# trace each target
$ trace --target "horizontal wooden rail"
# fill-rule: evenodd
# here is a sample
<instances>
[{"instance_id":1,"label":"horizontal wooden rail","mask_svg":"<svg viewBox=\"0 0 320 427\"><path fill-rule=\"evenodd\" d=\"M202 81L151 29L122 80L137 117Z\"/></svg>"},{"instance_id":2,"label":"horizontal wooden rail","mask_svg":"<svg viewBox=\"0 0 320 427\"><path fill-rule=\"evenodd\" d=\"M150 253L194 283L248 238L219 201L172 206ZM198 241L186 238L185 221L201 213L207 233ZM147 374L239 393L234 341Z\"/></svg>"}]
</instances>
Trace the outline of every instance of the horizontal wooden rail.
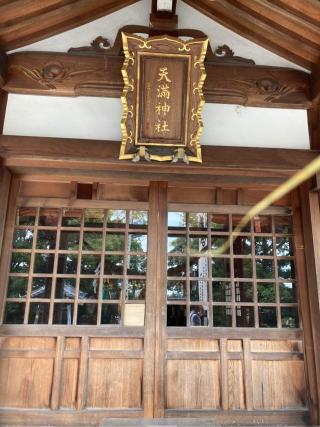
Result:
<instances>
[{"instance_id":1,"label":"horizontal wooden rail","mask_svg":"<svg viewBox=\"0 0 320 427\"><path fill-rule=\"evenodd\" d=\"M124 59L122 56L91 56L52 52L19 52L8 55L8 72L6 82L3 89L9 93L34 94L52 96L77 96L81 95L90 96L120 97L123 89L123 80L121 74L121 70ZM205 66L207 75L204 87L205 102L214 103L224 103L263 107L296 108L312 108L309 73L293 69L268 66L259 66L252 64L223 64L206 62ZM57 71L61 77L57 78Z\"/></svg>"}]
</instances>

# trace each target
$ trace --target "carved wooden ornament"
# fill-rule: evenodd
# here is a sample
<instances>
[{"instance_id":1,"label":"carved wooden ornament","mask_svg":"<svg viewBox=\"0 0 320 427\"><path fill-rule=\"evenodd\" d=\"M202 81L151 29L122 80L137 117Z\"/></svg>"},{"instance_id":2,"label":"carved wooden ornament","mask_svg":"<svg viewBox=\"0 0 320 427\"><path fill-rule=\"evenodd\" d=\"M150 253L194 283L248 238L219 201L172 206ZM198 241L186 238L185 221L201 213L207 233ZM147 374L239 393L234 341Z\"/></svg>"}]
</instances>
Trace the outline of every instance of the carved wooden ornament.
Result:
<instances>
[{"instance_id":1,"label":"carved wooden ornament","mask_svg":"<svg viewBox=\"0 0 320 427\"><path fill-rule=\"evenodd\" d=\"M208 39L193 39L186 41L177 38L166 36L160 36L145 38L130 34L122 33L125 58L122 70L124 82L124 89L122 97L123 115L121 124L122 132L122 141L119 159L131 159L138 162L141 158L148 160L167 161L202 162L200 142L199 141L203 126L201 118L201 111L204 104L204 98L202 90L206 76L204 62L208 43Z\"/></svg>"}]
</instances>

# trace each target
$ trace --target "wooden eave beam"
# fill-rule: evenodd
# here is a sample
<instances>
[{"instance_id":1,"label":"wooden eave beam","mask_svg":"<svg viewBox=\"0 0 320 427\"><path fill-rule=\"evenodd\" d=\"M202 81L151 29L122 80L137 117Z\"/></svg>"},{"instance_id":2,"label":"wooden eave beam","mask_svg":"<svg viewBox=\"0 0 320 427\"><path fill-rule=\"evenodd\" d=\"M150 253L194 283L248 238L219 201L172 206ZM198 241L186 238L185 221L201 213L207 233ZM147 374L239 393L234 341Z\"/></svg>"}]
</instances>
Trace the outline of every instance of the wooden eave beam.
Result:
<instances>
[{"instance_id":1,"label":"wooden eave beam","mask_svg":"<svg viewBox=\"0 0 320 427\"><path fill-rule=\"evenodd\" d=\"M19 1L14 2L21 12L21 7L25 12L25 17L23 20L19 11L17 21L12 20L10 26L3 23L0 16L0 43L6 51L12 50L41 40L63 32L77 27L114 12L122 8L131 5L139 0L101 0L97 1L91 0L76 0L69 4L54 8L46 8L43 1L37 0L38 13L28 14L28 7L23 7L26 5L19 6ZM5 8L9 5L4 5Z\"/></svg>"},{"instance_id":2,"label":"wooden eave beam","mask_svg":"<svg viewBox=\"0 0 320 427\"><path fill-rule=\"evenodd\" d=\"M183 1L217 22L240 35L265 48L307 69L311 69L312 65L318 58L319 52L310 47L306 48L304 44L258 19L244 12L226 0L217 0L213 1L205 0L183 0Z\"/></svg>"},{"instance_id":3,"label":"wooden eave beam","mask_svg":"<svg viewBox=\"0 0 320 427\"><path fill-rule=\"evenodd\" d=\"M200 164L182 164L158 163L119 161L120 142L58 138L11 136L0 135L0 156L4 165L16 174L27 175L42 174L46 176L94 176L113 180L123 176L131 180L152 180L157 179L171 182L192 183L200 183L206 186L211 186L215 183L224 183L236 186L240 183L244 185L272 187L277 185L310 162L318 155L320 151L283 149L203 146L202 150L204 162Z\"/></svg>"},{"instance_id":4,"label":"wooden eave beam","mask_svg":"<svg viewBox=\"0 0 320 427\"><path fill-rule=\"evenodd\" d=\"M96 56L49 52L21 52L8 55L8 77L3 89L9 93L30 94L53 96L76 96L83 95L88 96L121 97L123 88L123 82L121 71L123 60L123 56L101 55ZM259 66L251 64L221 63L206 61L206 68L207 76L204 87L204 91L206 102L213 103L226 103L260 107L297 108L306 109L311 107L310 82L309 74L303 71L279 67Z\"/></svg>"}]
</instances>

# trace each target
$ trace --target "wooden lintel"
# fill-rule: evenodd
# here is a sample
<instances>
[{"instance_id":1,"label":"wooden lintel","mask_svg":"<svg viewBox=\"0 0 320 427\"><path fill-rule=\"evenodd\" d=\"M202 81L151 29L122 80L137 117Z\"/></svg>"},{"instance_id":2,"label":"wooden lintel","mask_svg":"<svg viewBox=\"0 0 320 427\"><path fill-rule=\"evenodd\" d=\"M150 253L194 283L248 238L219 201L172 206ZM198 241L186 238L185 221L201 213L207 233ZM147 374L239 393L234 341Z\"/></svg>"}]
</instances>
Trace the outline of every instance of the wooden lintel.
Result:
<instances>
[{"instance_id":1,"label":"wooden lintel","mask_svg":"<svg viewBox=\"0 0 320 427\"><path fill-rule=\"evenodd\" d=\"M123 88L123 82L121 74L121 68L124 60L122 56L102 55L93 56L80 54L45 52L19 52L8 56L8 75L4 90L10 93L31 94L54 96L77 96L84 95L88 96L121 97ZM226 103L260 107L295 108L311 108L310 79L309 74L302 71L285 68L265 66L259 66L252 64L234 64L211 62L207 60L206 65L207 78L204 87L204 91L206 102L213 103Z\"/></svg>"},{"instance_id":2,"label":"wooden lintel","mask_svg":"<svg viewBox=\"0 0 320 427\"><path fill-rule=\"evenodd\" d=\"M268 185L273 186L278 184L311 161L318 155L320 151L263 148L224 147L202 146L203 163L186 165L182 163L177 164L165 163L156 163L123 161L118 159L120 146L120 142L108 141L81 140L61 138L29 137L0 135L0 155L3 159L3 164L9 168L15 173L31 175L36 174L46 174L71 176L72 174L81 175L117 178L128 175L132 179L142 179L146 180L155 178L169 181L198 182L207 185L215 180L219 183L228 182L234 185L239 184L239 180L248 185Z\"/></svg>"}]
</instances>

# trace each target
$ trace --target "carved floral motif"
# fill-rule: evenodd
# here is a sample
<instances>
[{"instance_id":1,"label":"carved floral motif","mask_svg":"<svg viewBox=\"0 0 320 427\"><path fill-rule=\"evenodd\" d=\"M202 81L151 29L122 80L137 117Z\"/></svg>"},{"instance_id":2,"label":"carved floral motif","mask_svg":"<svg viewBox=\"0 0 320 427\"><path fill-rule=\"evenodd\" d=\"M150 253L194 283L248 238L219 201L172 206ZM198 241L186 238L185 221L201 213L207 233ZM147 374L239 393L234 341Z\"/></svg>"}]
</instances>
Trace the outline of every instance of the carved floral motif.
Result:
<instances>
[{"instance_id":1,"label":"carved floral motif","mask_svg":"<svg viewBox=\"0 0 320 427\"><path fill-rule=\"evenodd\" d=\"M79 70L73 71L68 68L64 67L61 63L55 62L48 62L42 69L36 68L30 68L23 65L12 65L8 70L16 70L20 71L28 77L35 81L41 85L49 89L55 90L58 87L55 85L63 83L66 80L70 79L78 75L90 73L98 71L94 69Z\"/></svg>"}]
</instances>

